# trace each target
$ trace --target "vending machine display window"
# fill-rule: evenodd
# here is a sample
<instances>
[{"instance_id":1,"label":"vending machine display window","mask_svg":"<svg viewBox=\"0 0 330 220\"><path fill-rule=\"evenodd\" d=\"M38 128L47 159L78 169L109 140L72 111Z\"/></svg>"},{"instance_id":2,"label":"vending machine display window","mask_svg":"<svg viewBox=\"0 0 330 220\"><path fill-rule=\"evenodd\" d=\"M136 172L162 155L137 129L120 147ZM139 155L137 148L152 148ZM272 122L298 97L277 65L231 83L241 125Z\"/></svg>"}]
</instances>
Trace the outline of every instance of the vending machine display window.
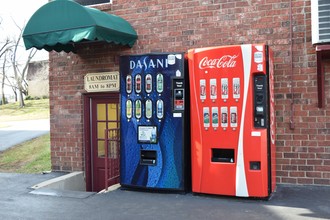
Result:
<instances>
[{"instance_id":1,"label":"vending machine display window","mask_svg":"<svg viewBox=\"0 0 330 220\"><path fill-rule=\"evenodd\" d=\"M138 142L141 144L156 144L158 142L157 131L157 127L155 126L138 126Z\"/></svg>"}]
</instances>

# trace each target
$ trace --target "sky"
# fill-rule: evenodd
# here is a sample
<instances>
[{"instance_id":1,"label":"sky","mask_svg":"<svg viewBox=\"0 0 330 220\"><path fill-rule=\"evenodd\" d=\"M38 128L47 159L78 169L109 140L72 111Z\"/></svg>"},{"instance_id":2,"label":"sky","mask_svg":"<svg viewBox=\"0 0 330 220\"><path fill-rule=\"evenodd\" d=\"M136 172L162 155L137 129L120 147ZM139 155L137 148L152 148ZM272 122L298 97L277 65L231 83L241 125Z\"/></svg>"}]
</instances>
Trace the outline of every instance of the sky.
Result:
<instances>
[{"instance_id":1,"label":"sky","mask_svg":"<svg viewBox=\"0 0 330 220\"><path fill-rule=\"evenodd\" d=\"M35 11L48 2L48 0L12 0L4 1L6 0L1 0L0 7L0 18L2 21L0 25L0 43L8 36L14 37L19 35L20 31L15 24L16 23L19 27L23 28L26 24ZM34 60L40 60L47 59L48 54L45 50L37 51L36 57L35 55ZM27 52L23 50L22 54ZM22 41L22 45L24 45L23 43ZM24 57L24 55L21 56Z\"/></svg>"},{"instance_id":2,"label":"sky","mask_svg":"<svg viewBox=\"0 0 330 220\"><path fill-rule=\"evenodd\" d=\"M26 24L35 11L36 11L42 6L48 2L48 0L0 0L0 48L4 40L8 37L15 37L15 40L19 36L20 32L19 28L14 24L16 23L19 27L23 28ZM26 51L24 44L22 39L21 46L17 54L18 62L21 63L25 63L28 56L29 51ZM48 59L48 52L44 50L39 50L33 58L32 61L44 60ZM13 95L12 90L10 87L5 86L5 95Z\"/></svg>"}]
</instances>

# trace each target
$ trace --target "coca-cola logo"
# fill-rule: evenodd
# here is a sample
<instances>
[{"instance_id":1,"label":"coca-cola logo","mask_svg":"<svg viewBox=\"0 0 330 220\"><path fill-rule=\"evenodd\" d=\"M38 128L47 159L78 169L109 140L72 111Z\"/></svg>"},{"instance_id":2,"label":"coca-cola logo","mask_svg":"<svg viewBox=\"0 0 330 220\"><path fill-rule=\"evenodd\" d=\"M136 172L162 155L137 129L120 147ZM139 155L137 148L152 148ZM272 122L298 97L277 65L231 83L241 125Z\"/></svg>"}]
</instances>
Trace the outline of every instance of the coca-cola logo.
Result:
<instances>
[{"instance_id":1,"label":"coca-cola logo","mask_svg":"<svg viewBox=\"0 0 330 220\"><path fill-rule=\"evenodd\" d=\"M199 64L199 68L201 69L214 68L232 68L236 67L236 58L239 56L237 55L225 55L221 57L214 59L210 59L207 57L202 58Z\"/></svg>"}]
</instances>

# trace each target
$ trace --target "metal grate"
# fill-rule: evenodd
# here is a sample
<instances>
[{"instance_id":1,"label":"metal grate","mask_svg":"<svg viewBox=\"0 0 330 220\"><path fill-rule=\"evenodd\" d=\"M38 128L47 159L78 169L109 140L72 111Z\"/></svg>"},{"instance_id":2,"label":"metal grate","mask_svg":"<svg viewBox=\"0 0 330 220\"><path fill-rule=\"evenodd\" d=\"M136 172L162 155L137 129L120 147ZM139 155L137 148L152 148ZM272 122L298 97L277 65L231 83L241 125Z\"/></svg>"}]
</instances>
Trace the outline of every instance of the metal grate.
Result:
<instances>
[{"instance_id":1,"label":"metal grate","mask_svg":"<svg viewBox=\"0 0 330 220\"><path fill-rule=\"evenodd\" d=\"M120 161L119 155L120 135L120 131L119 127L114 129L105 129L105 189L108 190L108 186L109 186L118 182L120 173L119 172L119 159Z\"/></svg>"}]
</instances>

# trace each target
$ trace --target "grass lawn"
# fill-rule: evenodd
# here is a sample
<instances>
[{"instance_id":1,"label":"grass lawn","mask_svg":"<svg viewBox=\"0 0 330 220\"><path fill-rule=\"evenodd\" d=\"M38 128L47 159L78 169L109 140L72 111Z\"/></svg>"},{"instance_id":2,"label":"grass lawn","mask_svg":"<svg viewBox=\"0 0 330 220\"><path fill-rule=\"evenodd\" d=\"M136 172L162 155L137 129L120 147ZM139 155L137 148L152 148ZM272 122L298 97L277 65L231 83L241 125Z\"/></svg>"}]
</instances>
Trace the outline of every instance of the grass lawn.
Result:
<instances>
[{"instance_id":1,"label":"grass lawn","mask_svg":"<svg viewBox=\"0 0 330 220\"><path fill-rule=\"evenodd\" d=\"M40 119L45 119L49 118L49 99L42 99L38 100L25 100L25 107L20 109L18 101L17 103L9 103L4 105L0 105L0 122L13 121L29 120Z\"/></svg>"},{"instance_id":2,"label":"grass lawn","mask_svg":"<svg viewBox=\"0 0 330 220\"><path fill-rule=\"evenodd\" d=\"M40 137L23 143L15 146L7 150L0 153L0 172L30 173L40 173L43 171L51 171L50 154L50 135L48 134Z\"/></svg>"},{"instance_id":3,"label":"grass lawn","mask_svg":"<svg viewBox=\"0 0 330 220\"><path fill-rule=\"evenodd\" d=\"M0 172L30 173L40 173L44 171L51 171L50 152L50 136L51 135L47 134L15 146L9 149L4 151L0 151ZM18 121L40 119L45 119L49 118L49 99L42 99L40 100L26 100L25 102L26 106L23 108L19 108L19 103L12 103L4 105L0 105L0 128L6 127L6 122L11 121Z\"/></svg>"}]
</instances>

